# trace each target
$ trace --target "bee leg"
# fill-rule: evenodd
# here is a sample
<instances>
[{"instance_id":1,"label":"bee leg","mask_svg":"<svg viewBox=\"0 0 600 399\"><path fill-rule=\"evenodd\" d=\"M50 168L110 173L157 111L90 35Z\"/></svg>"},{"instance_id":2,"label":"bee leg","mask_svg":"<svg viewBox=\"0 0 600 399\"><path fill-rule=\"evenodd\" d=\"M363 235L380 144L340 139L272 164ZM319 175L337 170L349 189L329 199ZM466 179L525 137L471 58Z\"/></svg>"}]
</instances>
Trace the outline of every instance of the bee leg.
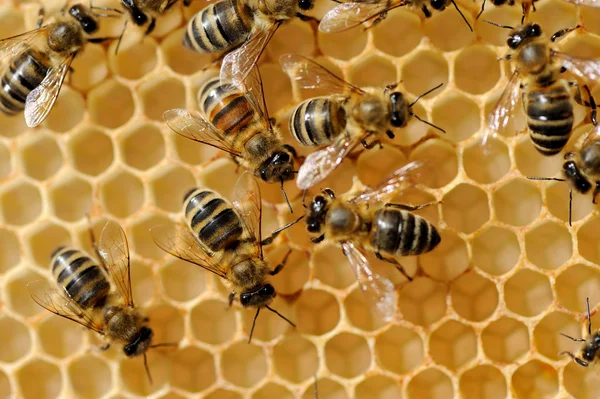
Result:
<instances>
[{"instance_id":1,"label":"bee leg","mask_svg":"<svg viewBox=\"0 0 600 399\"><path fill-rule=\"evenodd\" d=\"M104 351L108 350L110 347L110 343L106 343L106 344L100 347L99 346L99 350Z\"/></svg>"},{"instance_id":2,"label":"bee leg","mask_svg":"<svg viewBox=\"0 0 600 399\"><path fill-rule=\"evenodd\" d=\"M233 291L229 294L228 299L228 308L231 308L235 297L235 291Z\"/></svg>"},{"instance_id":3,"label":"bee leg","mask_svg":"<svg viewBox=\"0 0 600 399\"><path fill-rule=\"evenodd\" d=\"M401 264L399 262L392 258L387 258L382 256L380 252L375 252L377 259L393 264L399 272L403 274L410 282L414 279L408 275Z\"/></svg>"},{"instance_id":4,"label":"bee leg","mask_svg":"<svg viewBox=\"0 0 600 399\"><path fill-rule=\"evenodd\" d=\"M392 203L387 203L383 206L388 207L395 208L410 211L416 211L432 205L436 205L440 203L441 203L441 201L439 202L432 202L419 205L398 204Z\"/></svg>"},{"instance_id":5,"label":"bee leg","mask_svg":"<svg viewBox=\"0 0 600 399\"><path fill-rule=\"evenodd\" d=\"M382 141L377 139L370 143L367 143L366 140L362 140L361 143L365 149L371 149L377 145L382 149L383 147L381 142Z\"/></svg>"},{"instance_id":6,"label":"bee leg","mask_svg":"<svg viewBox=\"0 0 600 399\"><path fill-rule=\"evenodd\" d=\"M290 248L286 254L281 262L271 271L268 273L272 276L274 276L280 272L284 267L290 254L291 254L292 250Z\"/></svg>"},{"instance_id":7,"label":"bee leg","mask_svg":"<svg viewBox=\"0 0 600 399\"><path fill-rule=\"evenodd\" d=\"M321 21L320 20L314 17L305 15L300 13L296 13L296 17L300 19L301 21L305 22L309 22L313 21L317 23L318 25Z\"/></svg>"},{"instance_id":8,"label":"bee leg","mask_svg":"<svg viewBox=\"0 0 600 399\"><path fill-rule=\"evenodd\" d=\"M600 182L596 182L596 186L593 193L593 198L592 200L593 204L597 204L597 197L599 193L600 195Z\"/></svg>"},{"instance_id":9,"label":"bee leg","mask_svg":"<svg viewBox=\"0 0 600 399\"><path fill-rule=\"evenodd\" d=\"M152 17L149 25L145 32L145 35L149 35L154 29L156 25L156 18L154 17Z\"/></svg>"},{"instance_id":10,"label":"bee leg","mask_svg":"<svg viewBox=\"0 0 600 399\"><path fill-rule=\"evenodd\" d=\"M279 234L280 233L285 230L297 223L304 218L304 215L297 219L272 232L271 235L261 241L261 245L263 246L270 245Z\"/></svg>"},{"instance_id":11,"label":"bee leg","mask_svg":"<svg viewBox=\"0 0 600 399\"><path fill-rule=\"evenodd\" d=\"M551 41L554 42L559 38L581 27L581 25L577 25L576 27L572 28L568 28L562 29L558 31L551 36Z\"/></svg>"},{"instance_id":12,"label":"bee leg","mask_svg":"<svg viewBox=\"0 0 600 399\"><path fill-rule=\"evenodd\" d=\"M42 6L38 12L38 18L37 23L36 25L37 29L41 28L44 20L45 14L45 10Z\"/></svg>"},{"instance_id":13,"label":"bee leg","mask_svg":"<svg viewBox=\"0 0 600 399\"><path fill-rule=\"evenodd\" d=\"M591 109L590 115L591 121L596 127L597 123L597 106L594 97L593 97L589 88L587 85L584 85L583 88L586 92L589 101L585 101L582 96L581 90L577 82L569 82L569 85L575 88L574 100L579 104L587 107Z\"/></svg>"},{"instance_id":14,"label":"bee leg","mask_svg":"<svg viewBox=\"0 0 600 399\"><path fill-rule=\"evenodd\" d=\"M486 0L483 0L480 12L477 14L476 19L477 20L478 20L483 12L484 12Z\"/></svg>"},{"instance_id":15,"label":"bee leg","mask_svg":"<svg viewBox=\"0 0 600 399\"><path fill-rule=\"evenodd\" d=\"M388 138L392 139L396 138L395 137L394 133L390 130L388 130L385 132Z\"/></svg>"},{"instance_id":16,"label":"bee leg","mask_svg":"<svg viewBox=\"0 0 600 399\"><path fill-rule=\"evenodd\" d=\"M428 8L427 9L426 5L423 5L421 8L422 11L426 18L430 18L432 15Z\"/></svg>"},{"instance_id":17,"label":"bee leg","mask_svg":"<svg viewBox=\"0 0 600 399\"><path fill-rule=\"evenodd\" d=\"M310 238L311 242L317 244L321 242L325 239L325 235L323 233L323 235L316 237Z\"/></svg>"},{"instance_id":18,"label":"bee leg","mask_svg":"<svg viewBox=\"0 0 600 399\"><path fill-rule=\"evenodd\" d=\"M575 362L580 365L584 367L588 367L589 365L588 363L577 357L570 352L566 351L562 352L560 352L559 355L561 355L565 354L569 356Z\"/></svg>"}]
</instances>

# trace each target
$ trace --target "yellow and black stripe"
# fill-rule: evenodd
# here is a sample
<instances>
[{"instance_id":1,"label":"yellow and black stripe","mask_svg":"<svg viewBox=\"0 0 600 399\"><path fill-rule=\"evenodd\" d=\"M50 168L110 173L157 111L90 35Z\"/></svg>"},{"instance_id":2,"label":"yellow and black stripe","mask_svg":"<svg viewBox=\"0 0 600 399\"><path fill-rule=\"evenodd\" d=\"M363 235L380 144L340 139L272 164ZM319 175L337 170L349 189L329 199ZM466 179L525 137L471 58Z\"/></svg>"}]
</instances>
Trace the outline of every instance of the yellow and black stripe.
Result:
<instances>
[{"instance_id":1,"label":"yellow and black stripe","mask_svg":"<svg viewBox=\"0 0 600 399\"><path fill-rule=\"evenodd\" d=\"M321 97L304 101L295 108L291 116L289 124L289 129L293 137L300 143L305 146L322 146L331 144L336 137L342 132L346 125L346 114L344 109L338 102L326 97Z\"/></svg>"},{"instance_id":2,"label":"yellow and black stripe","mask_svg":"<svg viewBox=\"0 0 600 399\"><path fill-rule=\"evenodd\" d=\"M32 48L30 48L12 59L1 80L2 88L0 91L0 111L8 115L13 115L20 112L24 109L27 96L33 90L40 85L50 68L48 59L44 54Z\"/></svg>"}]
</instances>

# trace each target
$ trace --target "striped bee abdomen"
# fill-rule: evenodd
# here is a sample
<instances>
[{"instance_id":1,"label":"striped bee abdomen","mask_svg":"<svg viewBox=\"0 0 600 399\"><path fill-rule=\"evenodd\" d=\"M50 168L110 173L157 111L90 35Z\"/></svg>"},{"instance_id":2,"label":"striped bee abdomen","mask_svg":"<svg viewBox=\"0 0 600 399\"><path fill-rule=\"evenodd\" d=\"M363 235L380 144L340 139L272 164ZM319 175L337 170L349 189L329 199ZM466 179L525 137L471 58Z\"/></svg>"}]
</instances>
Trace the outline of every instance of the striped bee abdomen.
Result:
<instances>
[{"instance_id":1,"label":"striped bee abdomen","mask_svg":"<svg viewBox=\"0 0 600 399\"><path fill-rule=\"evenodd\" d=\"M293 137L300 143L305 146L322 146L331 144L345 127L346 123L346 117L345 110L338 102L326 97L321 97L307 100L298 105L294 110L290 118L289 129Z\"/></svg>"},{"instance_id":2,"label":"striped bee abdomen","mask_svg":"<svg viewBox=\"0 0 600 399\"><path fill-rule=\"evenodd\" d=\"M51 266L53 275L58 284L64 288L68 296L74 300L82 309L88 309L102 307L105 302L110 290L110 284L103 269L97 263L97 262L82 252L74 249L61 247L54 251L51 261Z\"/></svg>"},{"instance_id":3,"label":"striped bee abdomen","mask_svg":"<svg viewBox=\"0 0 600 399\"><path fill-rule=\"evenodd\" d=\"M375 251L378 252L401 256L416 255L422 254L430 251L438 245L441 239L437 230L433 225L423 218L410 212L402 210L389 208L385 208L377 211L374 216L370 240L370 244Z\"/></svg>"},{"instance_id":4,"label":"striped bee abdomen","mask_svg":"<svg viewBox=\"0 0 600 399\"><path fill-rule=\"evenodd\" d=\"M242 222L239 216L231 206L215 192L203 189L198 189L190 195L184 205L185 218L186 222L200 243L212 251L215 252L236 246L241 239L244 231Z\"/></svg>"},{"instance_id":5,"label":"striped bee abdomen","mask_svg":"<svg viewBox=\"0 0 600 399\"><path fill-rule=\"evenodd\" d=\"M248 37L250 33L252 25L252 15L250 10L242 2L234 0L220 0L207 6L196 14L188 23L183 40L183 45L190 50L202 53L211 53L230 50L235 46L244 42Z\"/></svg>"},{"instance_id":6,"label":"striped bee abdomen","mask_svg":"<svg viewBox=\"0 0 600 399\"><path fill-rule=\"evenodd\" d=\"M49 70L47 57L33 48L30 48L11 60L3 75L1 80L2 88L0 92L0 109L4 114L11 115L18 113L24 109L27 96L30 92L40 85Z\"/></svg>"},{"instance_id":7,"label":"striped bee abdomen","mask_svg":"<svg viewBox=\"0 0 600 399\"><path fill-rule=\"evenodd\" d=\"M546 88L537 90L533 90L527 93L526 106L527 123L530 130L530 137L536 149L544 155L549 156L553 155L561 151L566 144L570 136L573 125L573 109L570 95L567 89L564 85L557 84Z\"/></svg>"}]
</instances>

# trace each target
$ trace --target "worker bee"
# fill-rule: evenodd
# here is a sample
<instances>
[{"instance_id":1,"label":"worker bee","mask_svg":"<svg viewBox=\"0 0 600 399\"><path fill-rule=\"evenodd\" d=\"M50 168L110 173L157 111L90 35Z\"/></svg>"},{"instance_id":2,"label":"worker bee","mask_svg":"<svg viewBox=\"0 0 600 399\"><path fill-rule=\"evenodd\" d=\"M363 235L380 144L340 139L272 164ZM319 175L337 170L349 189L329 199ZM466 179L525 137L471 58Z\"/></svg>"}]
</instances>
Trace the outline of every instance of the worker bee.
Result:
<instances>
[{"instance_id":1,"label":"worker bee","mask_svg":"<svg viewBox=\"0 0 600 399\"><path fill-rule=\"evenodd\" d=\"M99 43L111 38L90 38L86 37L98 31L98 23L94 14L83 5L77 4L68 9L68 16L60 15L56 22L42 26L43 18L39 20L37 29L0 41L0 61L7 56L12 57L2 76L2 88L0 92L0 111L8 115L13 115L23 110L26 122L29 127L34 127L43 122L55 103L67 73L74 58L84 47L87 42Z\"/></svg>"},{"instance_id":2,"label":"worker bee","mask_svg":"<svg viewBox=\"0 0 600 399\"><path fill-rule=\"evenodd\" d=\"M292 209L284 189L284 182L295 178L294 161L297 157L296 149L282 142L281 132L272 123L267 110L262 88L262 82L259 71L256 66L246 81L244 92L232 84L221 83L219 77L208 80L199 91L199 104L201 112L191 112L184 109L175 109L164 112L164 119L171 129L186 138L218 148L229 153L235 162L254 173L256 177L268 183L279 183L290 212Z\"/></svg>"},{"instance_id":3,"label":"worker bee","mask_svg":"<svg viewBox=\"0 0 600 399\"><path fill-rule=\"evenodd\" d=\"M308 207L306 221L308 233L319 235L311 239L316 244L326 239L339 244L357 276L361 288L370 303L386 321L392 320L395 314L396 298L394 285L387 279L375 273L371 268L360 248L366 249L374 253L378 259L394 264L397 269L409 280L413 280L394 257L423 254L432 250L440 243L441 239L435 226L423 218L410 212L429 206L429 203L417 206L387 203L395 193L413 186L416 173L423 164L417 162L412 162L401 168L380 184L357 195L346 195L342 198L337 198L332 190L328 189L323 190L323 194L316 195Z\"/></svg>"},{"instance_id":4,"label":"worker bee","mask_svg":"<svg viewBox=\"0 0 600 399\"><path fill-rule=\"evenodd\" d=\"M261 54L275 32L282 23L296 17L306 20L312 19L302 13L314 8L314 0L220 0L209 5L194 16L188 23L183 41L184 47L200 53L212 53L231 50L237 46L241 46L225 56L221 68L221 80L226 81L232 81L236 85L241 84L256 64Z\"/></svg>"},{"instance_id":5,"label":"worker bee","mask_svg":"<svg viewBox=\"0 0 600 399\"><path fill-rule=\"evenodd\" d=\"M146 324L148 320L135 307L131 287L129 247L125 233L116 222L110 221L103 227L98 245L96 244L93 232L90 227L91 240L99 262L80 250L62 246L55 249L51 256L51 270L56 284L51 284L47 281L36 281L28 284L33 300L48 311L76 322L102 335L108 342L100 349L107 350L112 343L122 344L124 353L128 357L143 355L148 378L152 381L146 358L146 350L161 346L174 346L175 344L152 344L153 332Z\"/></svg>"},{"instance_id":6,"label":"worker bee","mask_svg":"<svg viewBox=\"0 0 600 399\"><path fill-rule=\"evenodd\" d=\"M456 9L471 31L473 30L469 22L457 5L454 0L352 0L341 2L328 12L324 16L319 25L319 30L327 33L340 32L360 25L368 21L372 21L370 27L374 26L386 18L389 11L398 7L407 6L413 9L418 9L422 11L426 18L430 18L432 15L428 7L438 11L442 11L452 4Z\"/></svg>"},{"instance_id":7,"label":"worker bee","mask_svg":"<svg viewBox=\"0 0 600 399\"><path fill-rule=\"evenodd\" d=\"M283 69L301 88L318 88L330 90L334 95L306 100L295 108L291 116L289 124L290 132L295 139L305 146L317 146L328 145L323 149L312 153L308 156L298 172L297 185L300 189L308 189L329 175L358 144L362 144L367 149L382 143L378 138L367 144L367 139L384 132L390 138L395 138L391 129L405 127L412 116L444 133L444 130L422 119L410 109L420 98L443 86L441 84L421 95L410 104L404 94L398 91L392 91L396 85L389 86L382 90L363 90L341 79L319 64L299 55L287 54L281 57L280 62Z\"/></svg>"},{"instance_id":8,"label":"worker bee","mask_svg":"<svg viewBox=\"0 0 600 399\"><path fill-rule=\"evenodd\" d=\"M598 351L600 348L600 329L592 333L591 318L589 298L586 298L587 326L587 338L575 338L563 333L561 335L574 341L579 342L585 342L577 356L568 351L561 352L559 355L567 354L574 362L582 366L586 367L595 362L598 356Z\"/></svg>"},{"instance_id":9,"label":"worker bee","mask_svg":"<svg viewBox=\"0 0 600 399\"><path fill-rule=\"evenodd\" d=\"M229 298L230 307L237 293L241 304L244 308L253 307L257 309L249 336L250 343L256 320L261 309L265 308L275 313L295 328L294 323L269 306L277 294L274 287L267 281L267 277L276 275L282 270L290 253L288 252L281 263L271 270L263 255L263 246L270 244L278 234L299 221L302 217L277 230L264 240L261 235L262 200L257 180L246 171L238 180L234 189L234 200L232 204L212 190L201 188L191 190L185 195L183 208L185 225L174 223L153 227L151 232L157 245L166 252L176 257L199 266L228 281L232 288Z\"/></svg>"},{"instance_id":10,"label":"worker bee","mask_svg":"<svg viewBox=\"0 0 600 399\"><path fill-rule=\"evenodd\" d=\"M512 51L504 59L514 61L516 68L501 96L488 117L482 143L486 144L489 137L505 126L509 121L511 112L519 98L519 92L522 92L522 99L532 142L537 150L544 156L551 156L560 152L568 142L573 126L573 108L571 100L571 87L575 88L574 100L578 103L594 109L596 104L583 100L577 83L568 81L559 76L565 69L580 77L595 80L600 78L600 60L574 57L554 50L537 23L527 23L516 28L491 23L497 26L512 30L506 42ZM552 42L574 29L564 29L555 33L551 38ZM595 110L591 116L595 121ZM589 89L585 88L589 94Z\"/></svg>"}]
</instances>

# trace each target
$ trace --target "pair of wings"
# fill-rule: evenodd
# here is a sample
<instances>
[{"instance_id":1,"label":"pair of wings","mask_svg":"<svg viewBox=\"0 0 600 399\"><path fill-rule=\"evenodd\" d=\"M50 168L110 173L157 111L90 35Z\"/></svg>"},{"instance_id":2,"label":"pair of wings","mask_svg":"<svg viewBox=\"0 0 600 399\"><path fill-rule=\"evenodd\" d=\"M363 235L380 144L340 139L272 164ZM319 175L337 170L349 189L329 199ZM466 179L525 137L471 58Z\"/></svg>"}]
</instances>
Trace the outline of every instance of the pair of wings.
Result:
<instances>
[{"instance_id":1,"label":"pair of wings","mask_svg":"<svg viewBox=\"0 0 600 399\"><path fill-rule=\"evenodd\" d=\"M131 286L130 263L130 257L128 243L125 233L119 224L113 221L109 221L102 230L98 244L97 252L101 266L110 277L113 286L121 297L125 305L133 308L134 304ZM72 299L68 295L63 287L45 280L38 280L28 284L28 288L34 301L49 311L78 323L101 334L104 334L104 324L97 322L87 310L82 308Z\"/></svg>"},{"instance_id":2,"label":"pair of wings","mask_svg":"<svg viewBox=\"0 0 600 399\"><path fill-rule=\"evenodd\" d=\"M340 32L357 26L395 8L408 5L412 1L404 0L355 0L348 2L342 2L326 13L319 25L319 30L323 32L330 33Z\"/></svg>"},{"instance_id":3,"label":"pair of wings","mask_svg":"<svg viewBox=\"0 0 600 399\"><path fill-rule=\"evenodd\" d=\"M485 146L490 138L494 136L507 125L512 114L512 111L519 100L520 84L520 75L519 70L515 70L510 79L500 98L490 113L487 118L482 141L482 145ZM581 78L596 81L600 80L600 59L590 59L571 56L557 51L552 51L552 57L560 62L560 64L573 74Z\"/></svg>"},{"instance_id":4,"label":"pair of wings","mask_svg":"<svg viewBox=\"0 0 600 399\"><path fill-rule=\"evenodd\" d=\"M229 153L234 156L239 157L243 157L240 149L234 147L225 137L222 132L212 125L212 123L200 112L189 111L185 109L172 109L167 111L163 114L163 118L169 127L178 134L189 139L208 145ZM264 96L262 80L258 67L254 66L245 80L242 86L243 90L243 94L250 103L261 120L265 130L272 131L271 123ZM227 93L232 92L242 92L238 87L230 82L227 85L227 91L222 94L222 98L227 97Z\"/></svg>"},{"instance_id":5,"label":"pair of wings","mask_svg":"<svg viewBox=\"0 0 600 399\"><path fill-rule=\"evenodd\" d=\"M222 278L226 279L231 265L220 262L220 257L199 243L197 239L188 227L175 222L171 222L151 228L151 234L156 244L164 251L180 259L197 265L213 273ZM233 207L241 221L248 240L254 244L254 255L263 259L261 222L262 214L262 205L260 189L257 181L250 172L244 172L240 177L235 185Z\"/></svg>"},{"instance_id":6,"label":"pair of wings","mask_svg":"<svg viewBox=\"0 0 600 399\"><path fill-rule=\"evenodd\" d=\"M76 52L63 56L59 63L49 70L40 85L30 92L26 99L24 113L25 120L28 127L36 127L45 120L53 106L57 98L71 64L76 54ZM16 57L32 45L35 40L47 35L51 26L51 24L25 33L4 39L0 41L0 62L7 56Z\"/></svg>"}]
</instances>

